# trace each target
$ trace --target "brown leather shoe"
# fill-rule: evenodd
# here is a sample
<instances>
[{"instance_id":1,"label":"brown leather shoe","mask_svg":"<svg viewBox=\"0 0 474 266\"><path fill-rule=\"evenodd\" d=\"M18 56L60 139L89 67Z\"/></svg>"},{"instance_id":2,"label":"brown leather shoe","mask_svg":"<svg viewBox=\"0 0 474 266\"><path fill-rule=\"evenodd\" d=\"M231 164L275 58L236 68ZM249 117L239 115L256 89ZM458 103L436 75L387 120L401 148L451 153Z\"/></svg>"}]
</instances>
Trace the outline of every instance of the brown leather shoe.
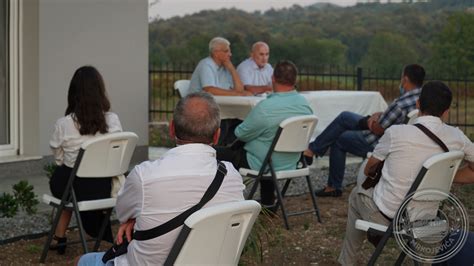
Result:
<instances>
[{"instance_id":1,"label":"brown leather shoe","mask_svg":"<svg viewBox=\"0 0 474 266\"><path fill-rule=\"evenodd\" d=\"M342 195L342 190L337 189L330 191L326 191L326 188L324 188L320 190L315 192L315 195L318 197L341 197Z\"/></svg>"}]
</instances>

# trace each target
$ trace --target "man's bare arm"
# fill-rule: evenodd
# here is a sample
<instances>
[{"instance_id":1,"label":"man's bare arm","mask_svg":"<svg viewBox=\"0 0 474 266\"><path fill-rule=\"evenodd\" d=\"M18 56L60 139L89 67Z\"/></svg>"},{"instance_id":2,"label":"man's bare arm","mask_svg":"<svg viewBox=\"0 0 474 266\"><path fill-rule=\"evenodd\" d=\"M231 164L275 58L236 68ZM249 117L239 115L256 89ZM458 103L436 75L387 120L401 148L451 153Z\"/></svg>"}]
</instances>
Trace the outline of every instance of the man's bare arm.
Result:
<instances>
[{"instance_id":1,"label":"man's bare arm","mask_svg":"<svg viewBox=\"0 0 474 266\"><path fill-rule=\"evenodd\" d=\"M465 184L470 184L474 183L474 162L468 162L467 165L460 169L459 169L454 178L454 182L456 183Z\"/></svg>"},{"instance_id":2,"label":"man's bare arm","mask_svg":"<svg viewBox=\"0 0 474 266\"><path fill-rule=\"evenodd\" d=\"M218 96L249 96L253 94L247 91L238 91L231 89L224 89L216 87L210 86L206 87L204 87L203 90L211 94Z\"/></svg>"},{"instance_id":3,"label":"man's bare arm","mask_svg":"<svg viewBox=\"0 0 474 266\"><path fill-rule=\"evenodd\" d=\"M224 67L228 70L232 77L234 87L233 85L233 88L234 90L240 92L244 91L244 87L236 70L234 66L230 60L229 61L225 61L223 64Z\"/></svg>"},{"instance_id":4,"label":"man's bare arm","mask_svg":"<svg viewBox=\"0 0 474 266\"><path fill-rule=\"evenodd\" d=\"M383 135L385 130L378 122L382 113L380 112L376 113L374 113L368 120L368 127L371 132L378 136L379 136Z\"/></svg>"},{"instance_id":5,"label":"man's bare arm","mask_svg":"<svg viewBox=\"0 0 474 266\"><path fill-rule=\"evenodd\" d=\"M244 85L245 90L251 92L253 94L259 94L267 92L271 92L273 90L271 86L258 86L248 85Z\"/></svg>"},{"instance_id":6,"label":"man's bare arm","mask_svg":"<svg viewBox=\"0 0 474 266\"><path fill-rule=\"evenodd\" d=\"M381 162L381 161L373 157L371 157L369 158L364 170L364 173L367 177L368 175L368 173L369 169L370 169L376 164L380 162Z\"/></svg>"}]
</instances>

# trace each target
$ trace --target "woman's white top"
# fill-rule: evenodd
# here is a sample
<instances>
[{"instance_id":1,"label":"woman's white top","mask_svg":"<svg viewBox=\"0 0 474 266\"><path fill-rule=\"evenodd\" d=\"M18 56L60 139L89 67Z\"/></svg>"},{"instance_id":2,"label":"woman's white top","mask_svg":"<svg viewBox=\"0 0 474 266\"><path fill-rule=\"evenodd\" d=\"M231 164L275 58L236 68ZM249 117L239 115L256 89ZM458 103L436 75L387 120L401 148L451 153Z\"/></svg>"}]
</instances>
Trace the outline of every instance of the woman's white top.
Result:
<instances>
[{"instance_id":1,"label":"woman's white top","mask_svg":"<svg viewBox=\"0 0 474 266\"><path fill-rule=\"evenodd\" d=\"M81 135L76 124L70 114L57 120L54 127L54 131L50 141L50 145L57 165L65 164L65 165L73 169L81 145L85 141L95 136L93 135ZM106 122L108 126L108 133L120 132L123 130L117 114L110 112L105 113ZM96 136L101 135L101 133L97 133Z\"/></svg>"}]
</instances>

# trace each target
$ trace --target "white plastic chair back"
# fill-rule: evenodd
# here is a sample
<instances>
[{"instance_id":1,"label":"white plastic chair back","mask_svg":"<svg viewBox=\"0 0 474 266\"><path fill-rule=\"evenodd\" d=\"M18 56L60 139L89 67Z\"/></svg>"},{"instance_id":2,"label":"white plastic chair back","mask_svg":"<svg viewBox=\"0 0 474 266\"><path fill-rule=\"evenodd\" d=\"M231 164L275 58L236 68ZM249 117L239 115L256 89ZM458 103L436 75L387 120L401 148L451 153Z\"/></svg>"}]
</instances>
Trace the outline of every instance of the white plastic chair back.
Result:
<instances>
[{"instance_id":1,"label":"white plastic chair back","mask_svg":"<svg viewBox=\"0 0 474 266\"><path fill-rule=\"evenodd\" d=\"M306 115L302 116L297 116L286 119L280 123L280 128L282 128L282 131L277 143L276 144L274 150L278 152L301 152L307 149L312 135L315 127L318 121L317 116L313 115Z\"/></svg>"},{"instance_id":2,"label":"white plastic chair back","mask_svg":"<svg viewBox=\"0 0 474 266\"><path fill-rule=\"evenodd\" d=\"M127 172L131 158L138 140L138 136L134 133L130 132L119 132L115 133L111 133L95 137L83 143L80 148L84 150L83 156L77 171L76 176L81 177L110 177L120 175Z\"/></svg>"},{"instance_id":3,"label":"white plastic chair back","mask_svg":"<svg viewBox=\"0 0 474 266\"><path fill-rule=\"evenodd\" d=\"M410 220L411 221L426 219L434 219L438 211L440 202L448 197L454 177L464 156L464 153L460 151L452 151L436 155L430 158L423 164L423 168L427 170L412 199L407 205L407 209Z\"/></svg>"},{"instance_id":4,"label":"white plastic chair back","mask_svg":"<svg viewBox=\"0 0 474 266\"><path fill-rule=\"evenodd\" d=\"M173 264L176 265L237 265L247 238L259 213L261 208L259 203L253 200L247 200L238 202L226 203L202 209L196 212L186 219L185 226L189 227L191 230Z\"/></svg>"},{"instance_id":5,"label":"white plastic chair back","mask_svg":"<svg viewBox=\"0 0 474 266\"><path fill-rule=\"evenodd\" d=\"M181 98L185 97L189 94L190 80L179 80L174 83L174 89L178 91L181 97Z\"/></svg>"},{"instance_id":6,"label":"white plastic chair back","mask_svg":"<svg viewBox=\"0 0 474 266\"><path fill-rule=\"evenodd\" d=\"M410 125L414 124L414 122L418 116L419 112L419 110L417 109L415 109L413 110L407 114L408 121L407 124Z\"/></svg>"},{"instance_id":7,"label":"white plastic chair back","mask_svg":"<svg viewBox=\"0 0 474 266\"><path fill-rule=\"evenodd\" d=\"M436 190L444 193L449 194L454 177L458 169L460 164L464 157L464 153L460 151L451 151L436 155L426 160L423 166L427 171L416 191L431 190ZM433 200L433 198L428 196L417 196L416 192L414 197L418 200L421 200L425 199L429 200ZM445 198L439 198L436 200L442 200Z\"/></svg>"}]
</instances>

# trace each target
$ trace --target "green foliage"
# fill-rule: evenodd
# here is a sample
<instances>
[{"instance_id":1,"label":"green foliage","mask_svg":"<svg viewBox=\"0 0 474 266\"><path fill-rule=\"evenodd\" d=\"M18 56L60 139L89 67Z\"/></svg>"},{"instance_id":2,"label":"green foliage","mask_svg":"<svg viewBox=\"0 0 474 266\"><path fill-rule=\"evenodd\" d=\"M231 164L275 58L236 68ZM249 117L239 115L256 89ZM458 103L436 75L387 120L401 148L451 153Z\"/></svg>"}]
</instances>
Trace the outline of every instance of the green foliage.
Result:
<instances>
[{"instance_id":1,"label":"green foliage","mask_svg":"<svg viewBox=\"0 0 474 266\"><path fill-rule=\"evenodd\" d=\"M27 251L34 254L38 254L42 251L42 247L38 245L32 244L31 244L27 246Z\"/></svg>"},{"instance_id":2,"label":"green foliage","mask_svg":"<svg viewBox=\"0 0 474 266\"><path fill-rule=\"evenodd\" d=\"M53 174L57 167L58 166L54 163L48 163L43 166L43 170L44 170L47 177L50 178L51 178Z\"/></svg>"},{"instance_id":3,"label":"green foliage","mask_svg":"<svg viewBox=\"0 0 474 266\"><path fill-rule=\"evenodd\" d=\"M362 61L362 65L366 68L377 69L378 74L385 75L393 75L393 74L401 71L403 65L418 61L416 53L406 38L398 34L388 33L382 32L384 33L377 33L370 42L367 53Z\"/></svg>"},{"instance_id":4,"label":"green foliage","mask_svg":"<svg viewBox=\"0 0 474 266\"><path fill-rule=\"evenodd\" d=\"M279 54L282 58L286 58L296 62L301 66L311 66L325 64L332 64L341 65L345 64L347 47L338 40L326 39L320 39L309 37L304 38L297 38L289 40L285 39L278 40L271 48L272 52Z\"/></svg>"},{"instance_id":5,"label":"green foliage","mask_svg":"<svg viewBox=\"0 0 474 266\"><path fill-rule=\"evenodd\" d=\"M34 214L37 210L37 206L39 202L36 197L37 197L33 191L34 187L26 181L21 181L13 186L13 195L8 193L4 193L0 198L0 215L3 217L11 217L15 216L19 208L25 211L29 214Z\"/></svg>"},{"instance_id":6,"label":"green foliage","mask_svg":"<svg viewBox=\"0 0 474 266\"><path fill-rule=\"evenodd\" d=\"M18 209L18 203L13 195L12 195L8 193L3 193L3 194L0 198L0 208L1 216L4 217L12 217L17 213Z\"/></svg>"},{"instance_id":7,"label":"green foliage","mask_svg":"<svg viewBox=\"0 0 474 266\"><path fill-rule=\"evenodd\" d=\"M453 38L455 47L465 47L452 60L457 60L466 55L462 61L474 61L468 52L473 46L470 42L474 35L468 28L474 24L468 17L472 16L467 8L473 6L472 1L452 0L433 0L427 3L398 3L382 4L378 3L362 4L344 8L328 4L317 4L306 7L295 5L289 8L249 13L234 9L224 9L213 11L203 11L199 13L165 20L159 19L149 23L150 62L154 65L166 63L194 63L208 55L208 41L215 36L222 36L231 40L232 60L236 65L248 56L251 45L260 40L269 42L271 55L270 60L273 64L282 58L294 61L297 65L334 64L348 63L352 65L375 62L379 64L381 60L388 60L384 71L388 71L397 65L396 74L400 69L402 64L411 63L427 64L432 58L445 49ZM447 23L454 24L450 28L457 29L462 25L463 31L443 30ZM386 53L378 58L380 46L388 44ZM440 45L432 46L439 39ZM441 57L450 58L449 54Z\"/></svg>"},{"instance_id":8,"label":"green foliage","mask_svg":"<svg viewBox=\"0 0 474 266\"><path fill-rule=\"evenodd\" d=\"M434 53L433 64L441 67L446 74L456 75L473 74L474 72L474 14L470 13L455 13L449 17L448 22L443 29L434 45Z\"/></svg>"},{"instance_id":9,"label":"green foliage","mask_svg":"<svg viewBox=\"0 0 474 266\"><path fill-rule=\"evenodd\" d=\"M263 238L266 238L268 241L269 236L273 235L275 231L275 227L271 218L269 211L262 207L262 213L258 216L250 233L248 237L245 245L243 250L243 254L248 254L250 258L254 261L261 263L263 260L263 248L262 246Z\"/></svg>"},{"instance_id":10,"label":"green foliage","mask_svg":"<svg viewBox=\"0 0 474 266\"><path fill-rule=\"evenodd\" d=\"M32 214L36 213L37 209L36 207L39 203L33 190L34 190L33 185L31 185L26 181L20 181L20 182L14 185L13 186L13 190L14 196L22 210L26 211L28 214Z\"/></svg>"}]
</instances>

